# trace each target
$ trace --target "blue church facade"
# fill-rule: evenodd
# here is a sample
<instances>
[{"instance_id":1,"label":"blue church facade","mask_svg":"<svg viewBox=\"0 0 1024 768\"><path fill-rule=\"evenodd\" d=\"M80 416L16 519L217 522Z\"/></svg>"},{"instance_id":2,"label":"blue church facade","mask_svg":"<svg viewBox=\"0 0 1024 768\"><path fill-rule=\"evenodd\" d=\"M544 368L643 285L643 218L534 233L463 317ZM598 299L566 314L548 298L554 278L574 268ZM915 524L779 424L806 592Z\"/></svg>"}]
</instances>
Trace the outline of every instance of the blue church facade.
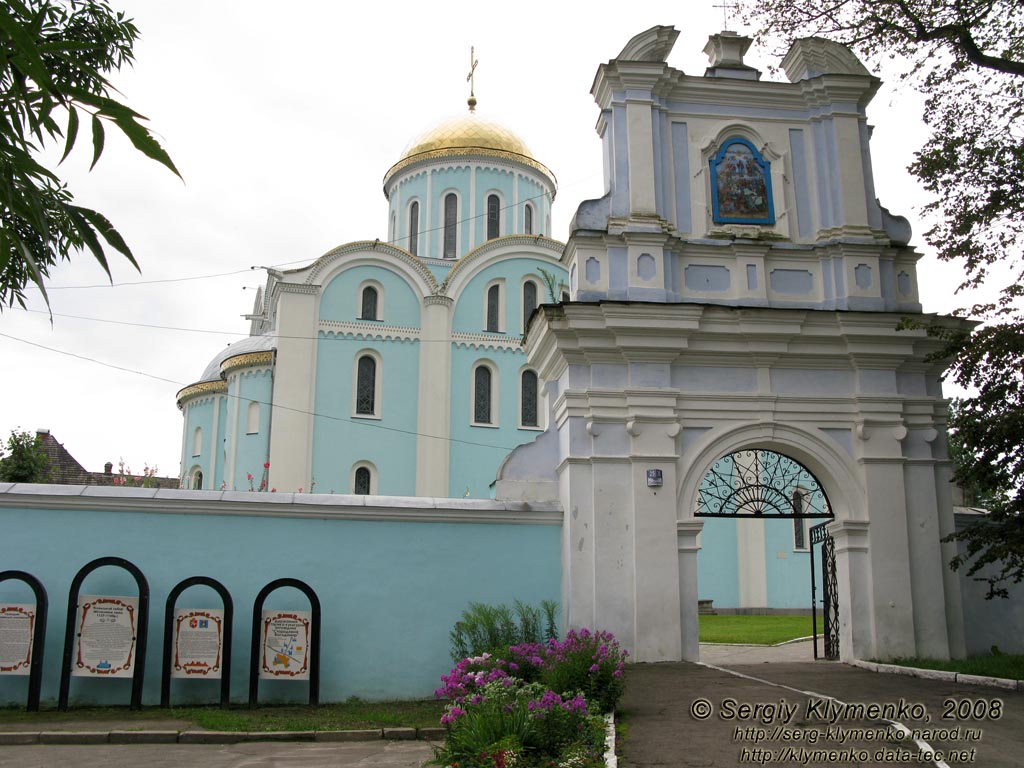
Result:
<instances>
[{"instance_id":1,"label":"blue church facade","mask_svg":"<svg viewBox=\"0 0 1024 768\"><path fill-rule=\"evenodd\" d=\"M534 438L545 428L544 384L527 362L521 343L525 322L540 303L561 301L569 276L559 261L563 245L549 238L556 178L510 130L472 114L444 122L413 141L384 177L389 239L341 245L305 268L271 273L251 315L251 336L218 354L197 382L177 394L185 418L182 446L183 484L189 488L294 491L390 495L489 498L499 465L511 449Z\"/></svg>"}]
</instances>

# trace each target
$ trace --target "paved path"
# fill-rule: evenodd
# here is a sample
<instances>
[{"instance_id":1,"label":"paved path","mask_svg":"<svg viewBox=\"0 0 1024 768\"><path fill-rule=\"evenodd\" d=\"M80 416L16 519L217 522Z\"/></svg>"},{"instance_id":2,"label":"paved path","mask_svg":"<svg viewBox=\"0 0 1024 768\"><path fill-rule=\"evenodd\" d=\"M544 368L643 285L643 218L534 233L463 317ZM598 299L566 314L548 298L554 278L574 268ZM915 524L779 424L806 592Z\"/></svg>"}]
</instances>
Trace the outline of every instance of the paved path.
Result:
<instances>
[{"instance_id":1,"label":"paved path","mask_svg":"<svg viewBox=\"0 0 1024 768\"><path fill-rule=\"evenodd\" d=\"M201 766L205 768L419 768L433 753L425 742L380 741L342 744L276 743L246 743L231 745L156 745L6 746L0 747L0 765L4 768L162 768L182 768L186 766Z\"/></svg>"},{"instance_id":2,"label":"paved path","mask_svg":"<svg viewBox=\"0 0 1024 768\"><path fill-rule=\"evenodd\" d=\"M715 768L750 764L839 766L899 764L952 766L966 764L988 768L1018 768L1024 761L1024 694L947 682L875 673L833 662L793 661L767 664L771 651L702 647L702 658L720 668L684 663L637 665L629 667L627 693L619 710L629 728L622 755L628 768L667 766ZM933 729L916 742L900 737L897 729L875 713L846 709L834 716L827 708L839 704L824 697L832 697L840 703L892 704L892 719L911 729ZM960 702L991 711L994 719L942 719L943 712ZM943 763L917 757L937 749L948 755ZM804 650L788 646L783 655L801 655Z\"/></svg>"},{"instance_id":3,"label":"paved path","mask_svg":"<svg viewBox=\"0 0 1024 768\"><path fill-rule=\"evenodd\" d=\"M628 684L620 713L627 727L622 764L629 768L692 767L714 768L752 764L830 766L897 764L1013 768L1024 765L1024 694L941 681L875 673L833 662L813 661L810 642L775 648L702 645L703 665L680 663L630 666ZM0 768L179 768L184 765L200 765L204 768L417 768L433 754L426 742L378 740L348 743L243 743L231 745L41 745L0 747ZM828 709L854 703L893 705L889 720L864 711ZM962 703L988 712L988 719L958 719L950 708ZM911 729L945 730L919 735L918 743L901 737L892 719ZM944 751L945 762L917 758L935 748ZM944 711L955 719L943 720Z\"/></svg>"}]
</instances>

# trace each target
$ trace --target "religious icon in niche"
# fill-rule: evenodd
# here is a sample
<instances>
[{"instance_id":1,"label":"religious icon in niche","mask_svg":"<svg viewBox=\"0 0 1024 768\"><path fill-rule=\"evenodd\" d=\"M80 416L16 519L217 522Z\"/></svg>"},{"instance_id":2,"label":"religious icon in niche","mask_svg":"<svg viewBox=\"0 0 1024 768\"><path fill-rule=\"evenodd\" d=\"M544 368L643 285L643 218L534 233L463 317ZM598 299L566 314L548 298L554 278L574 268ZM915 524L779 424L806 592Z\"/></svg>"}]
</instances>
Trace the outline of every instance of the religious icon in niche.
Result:
<instances>
[{"instance_id":1,"label":"religious icon in niche","mask_svg":"<svg viewBox=\"0 0 1024 768\"><path fill-rule=\"evenodd\" d=\"M771 186L770 165L748 140L740 138L733 138L726 141L710 161L712 192L713 219L715 223L775 224Z\"/></svg>"}]
</instances>

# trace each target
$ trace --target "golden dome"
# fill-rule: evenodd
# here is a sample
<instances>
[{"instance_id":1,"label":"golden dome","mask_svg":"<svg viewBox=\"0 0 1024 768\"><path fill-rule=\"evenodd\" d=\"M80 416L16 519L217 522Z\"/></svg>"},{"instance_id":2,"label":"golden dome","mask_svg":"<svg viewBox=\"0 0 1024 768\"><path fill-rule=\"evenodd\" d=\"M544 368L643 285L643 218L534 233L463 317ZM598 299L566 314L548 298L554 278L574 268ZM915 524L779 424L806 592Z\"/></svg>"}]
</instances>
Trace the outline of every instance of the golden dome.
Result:
<instances>
[{"instance_id":1,"label":"golden dome","mask_svg":"<svg viewBox=\"0 0 1024 768\"><path fill-rule=\"evenodd\" d=\"M472 113L445 121L414 139L407 147L398 162L389 169L384 178L385 196L388 196L387 186L391 178L401 170L419 162L440 158L463 155L479 155L504 158L529 166L547 178L553 187L557 185L554 174L545 166L534 159L526 143L510 130L494 122L482 119Z\"/></svg>"}]
</instances>

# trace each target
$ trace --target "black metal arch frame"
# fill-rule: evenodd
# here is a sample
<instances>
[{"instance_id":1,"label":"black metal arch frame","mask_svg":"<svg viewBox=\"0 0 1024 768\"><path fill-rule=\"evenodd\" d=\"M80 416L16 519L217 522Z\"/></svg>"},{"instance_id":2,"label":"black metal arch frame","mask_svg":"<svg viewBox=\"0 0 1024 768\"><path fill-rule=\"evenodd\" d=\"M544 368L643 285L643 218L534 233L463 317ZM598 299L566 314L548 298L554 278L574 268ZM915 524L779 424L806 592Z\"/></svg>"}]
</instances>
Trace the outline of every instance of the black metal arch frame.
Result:
<instances>
[{"instance_id":1,"label":"black metal arch frame","mask_svg":"<svg viewBox=\"0 0 1024 768\"><path fill-rule=\"evenodd\" d=\"M146 657L148 630L149 600L150 595L148 582L140 569L128 560L118 557L101 557L90 562L79 570L73 580L69 591L65 637L58 706L58 711L67 711L78 602L81 586L87 576L100 567L109 566L119 567L129 572L135 580L138 588L139 602L138 621L136 631L136 655L132 681L130 710L140 710Z\"/></svg>"},{"instance_id":2,"label":"black metal arch frame","mask_svg":"<svg viewBox=\"0 0 1024 768\"><path fill-rule=\"evenodd\" d=\"M228 708L230 701L231 662L233 616L233 601L227 589L218 581L212 578L203 576L194 576L179 582L171 591L166 599L164 618L163 653L161 680L161 697L160 706L167 709L170 705L171 660L174 630L174 613L177 600L181 593L190 587L199 585L211 587L221 598L224 611L224 627L221 656L220 708Z\"/></svg>"},{"instance_id":3,"label":"black metal arch frame","mask_svg":"<svg viewBox=\"0 0 1024 768\"><path fill-rule=\"evenodd\" d=\"M46 591L42 583L35 577L29 573L17 570L8 570L0 572L0 582L11 580L19 580L27 584L33 592L36 600L35 617L35 625L33 630L26 711L32 712L39 710L42 673L42 665L45 647L45 636L47 625L48 599Z\"/></svg>"},{"instance_id":4,"label":"black metal arch frame","mask_svg":"<svg viewBox=\"0 0 1024 768\"><path fill-rule=\"evenodd\" d=\"M319 703L321 618L321 607L319 599L313 589L304 582L293 578L280 578L269 583L261 589L254 601L252 619L252 632L250 662L249 705L251 709L256 708L258 699L260 652L261 622L263 606L270 593L282 587L292 587L302 592L310 602L312 618L311 639L312 646L310 664L309 693L309 704L316 707Z\"/></svg>"},{"instance_id":5,"label":"black metal arch frame","mask_svg":"<svg viewBox=\"0 0 1024 768\"><path fill-rule=\"evenodd\" d=\"M766 449L748 449L735 452L719 458L710 468L700 484L696 517L765 518L834 518L833 512L825 491L811 471L791 457Z\"/></svg>"}]
</instances>

